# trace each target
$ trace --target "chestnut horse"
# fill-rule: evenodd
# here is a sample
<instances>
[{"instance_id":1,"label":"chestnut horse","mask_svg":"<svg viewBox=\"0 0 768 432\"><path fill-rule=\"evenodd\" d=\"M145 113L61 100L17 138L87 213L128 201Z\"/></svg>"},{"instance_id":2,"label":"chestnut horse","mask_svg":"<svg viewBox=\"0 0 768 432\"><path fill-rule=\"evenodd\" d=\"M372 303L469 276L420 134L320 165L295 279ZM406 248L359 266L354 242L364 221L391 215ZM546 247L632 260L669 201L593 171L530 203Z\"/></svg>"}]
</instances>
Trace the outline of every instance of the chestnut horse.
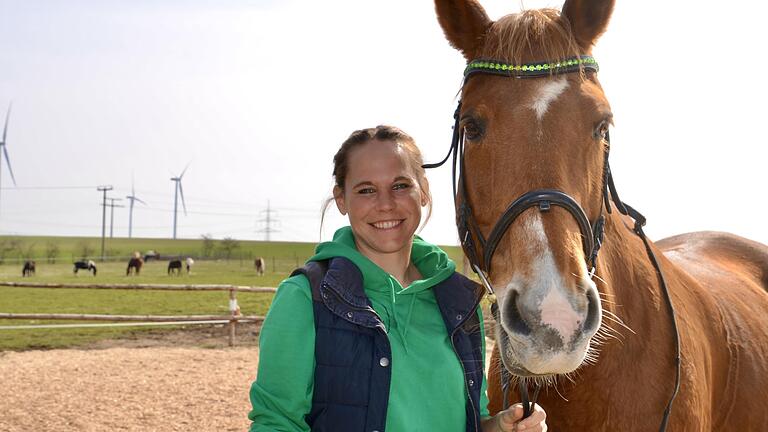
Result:
<instances>
[{"instance_id":1,"label":"chestnut horse","mask_svg":"<svg viewBox=\"0 0 768 432\"><path fill-rule=\"evenodd\" d=\"M643 217L618 199L608 163L610 106L597 78L597 63L591 56L592 46L607 27L615 2L611 0L567 0L562 10L530 10L491 21L477 0L436 0L437 17L450 43L468 60L452 147L459 175L456 182L457 220L463 247L488 289L495 289L496 342L488 378L492 414L502 409L501 367L523 382L544 384L539 401L548 413L548 425L552 431L651 431L768 430L768 246L732 235L712 232L686 234L651 243L642 234ZM648 63L649 74L662 72ZM674 399L667 422L665 412ZM680 370L675 363L679 348Z\"/></svg>"}]
</instances>

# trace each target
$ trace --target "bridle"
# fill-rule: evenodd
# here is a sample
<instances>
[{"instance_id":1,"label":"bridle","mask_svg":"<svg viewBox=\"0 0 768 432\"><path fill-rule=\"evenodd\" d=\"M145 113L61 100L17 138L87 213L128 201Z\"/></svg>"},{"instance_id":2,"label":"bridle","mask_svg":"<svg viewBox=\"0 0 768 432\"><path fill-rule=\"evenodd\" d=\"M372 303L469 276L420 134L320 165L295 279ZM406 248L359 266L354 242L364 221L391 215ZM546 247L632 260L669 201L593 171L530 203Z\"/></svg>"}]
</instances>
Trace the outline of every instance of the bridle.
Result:
<instances>
[{"instance_id":1,"label":"bridle","mask_svg":"<svg viewBox=\"0 0 768 432\"><path fill-rule=\"evenodd\" d=\"M464 130L459 126L462 103L460 99L454 115L454 125L450 150L441 162L422 165L426 169L440 167L452 156L453 194L457 212L456 221L461 244L473 270L478 276L485 288L491 303L492 314L499 325L499 314L494 289L490 282L491 262L497 247L512 223L529 208L536 207L542 212L548 212L553 205L563 208L574 218L580 229L585 258L590 277L594 276L597 256L603 241L605 218L602 213L603 207L607 213L612 213L611 200L619 212L632 218L635 222L633 230L643 241L648 255L656 271L671 316L675 337L675 360L676 378L673 392L666 407L659 431L665 431L672 405L680 387L680 351L679 338L674 309L661 268L642 229L646 221L645 217L630 206L621 201L616 190L608 161L610 137L606 130L603 171L602 201L598 218L592 223L578 202L562 191L554 189L537 189L525 193L513 201L499 218L487 238L483 236L467 199L464 159ZM464 84L474 74L490 74L521 79L526 78L540 78L569 73L597 72L599 68L592 56L577 56L558 61L516 65L490 59L480 59L469 62L464 72ZM529 398L527 382L520 378L519 390L524 410L524 418L530 416L540 389L538 383L534 385L533 398ZM511 373L501 365L501 381L503 393L503 408L508 407L507 398Z\"/></svg>"}]
</instances>

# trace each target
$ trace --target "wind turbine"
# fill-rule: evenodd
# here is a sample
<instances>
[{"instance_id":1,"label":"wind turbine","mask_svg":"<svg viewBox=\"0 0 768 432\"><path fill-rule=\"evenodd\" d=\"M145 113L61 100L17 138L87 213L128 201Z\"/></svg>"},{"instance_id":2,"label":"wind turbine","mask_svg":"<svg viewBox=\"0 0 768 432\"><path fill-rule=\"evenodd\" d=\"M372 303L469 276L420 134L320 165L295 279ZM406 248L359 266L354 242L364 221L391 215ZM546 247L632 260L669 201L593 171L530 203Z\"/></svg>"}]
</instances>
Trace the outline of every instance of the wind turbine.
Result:
<instances>
[{"instance_id":1,"label":"wind turbine","mask_svg":"<svg viewBox=\"0 0 768 432\"><path fill-rule=\"evenodd\" d=\"M189 162L179 176L170 178L170 180L175 182L174 210L173 227L173 239L176 239L177 227L177 216L178 198L181 194L181 200L185 216L187 213L184 200L183 189L181 181L189 165Z\"/></svg>"},{"instance_id":2,"label":"wind turbine","mask_svg":"<svg viewBox=\"0 0 768 432\"><path fill-rule=\"evenodd\" d=\"M135 196L135 191L133 177L132 180L132 186L131 195L125 197L130 201L129 208L129 238L132 238L132 216L135 200L147 206L146 202L145 202Z\"/></svg>"},{"instance_id":3,"label":"wind turbine","mask_svg":"<svg viewBox=\"0 0 768 432\"><path fill-rule=\"evenodd\" d=\"M2 166L2 162L3 156L7 163L10 174L15 187L16 183L12 170L6 146L7 142L6 140L9 118L12 106L11 102L8 109L5 121L5 125L3 130L2 141L0 141L0 148L2 149L2 153L0 153L0 169ZM0 180L2 178L0 175Z\"/></svg>"}]
</instances>

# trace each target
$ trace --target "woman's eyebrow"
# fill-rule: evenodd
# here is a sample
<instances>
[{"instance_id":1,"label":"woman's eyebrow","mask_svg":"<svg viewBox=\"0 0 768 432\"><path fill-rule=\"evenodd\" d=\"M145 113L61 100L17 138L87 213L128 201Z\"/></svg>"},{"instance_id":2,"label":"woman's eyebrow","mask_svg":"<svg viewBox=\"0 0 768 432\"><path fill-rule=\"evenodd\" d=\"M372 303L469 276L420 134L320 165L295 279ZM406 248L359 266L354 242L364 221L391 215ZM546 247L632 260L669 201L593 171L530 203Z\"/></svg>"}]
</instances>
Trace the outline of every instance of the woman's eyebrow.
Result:
<instances>
[{"instance_id":1,"label":"woman's eyebrow","mask_svg":"<svg viewBox=\"0 0 768 432\"><path fill-rule=\"evenodd\" d=\"M374 184L370 181L366 181L368 180L357 183L353 187L353 189L362 186L374 186Z\"/></svg>"}]
</instances>

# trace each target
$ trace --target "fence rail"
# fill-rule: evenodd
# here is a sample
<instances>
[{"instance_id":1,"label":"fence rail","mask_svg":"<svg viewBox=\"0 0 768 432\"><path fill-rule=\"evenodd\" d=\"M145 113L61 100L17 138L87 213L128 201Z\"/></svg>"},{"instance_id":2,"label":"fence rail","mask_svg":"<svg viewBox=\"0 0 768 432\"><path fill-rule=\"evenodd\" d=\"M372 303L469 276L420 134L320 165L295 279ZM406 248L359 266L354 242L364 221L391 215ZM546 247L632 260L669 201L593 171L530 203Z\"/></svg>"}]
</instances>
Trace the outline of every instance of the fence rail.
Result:
<instances>
[{"instance_id":1,"label":"fence rail","mask_svg":"<svg viewBox=\"0 0 768 432\"><path fill-rule=\"evenodd\" d=\"M238 322L262 322L264 317L255 315L249 316L241 315L236 296L237 292L249 292L272 293L276 292L276 288L266 287L255 287L228 285L184 285L162 284L126 284L56 283L5 282L0 282L0 286L27 288L84 289L112 289L135 290L180 291L229 291L229 315L118 315L84 314L28 313L10 313L0 312L0 319L47 320L109 321L117 323L102 324L98 326L153 325L169 325L173 323L184 324L204 324L228 323L229 331L229 345L234 347L235 339L235 329ZM44 325L0 326L0 330L39 328L71 328L76 326L89 327L97 326L99 324L51 324Z\"/></svg>"},{"instance_id":2,"label":"fence rail","mask_svg":"<svg viewBox=\"0 0 768 432\"><path fill-rule=\"evenodd\" d=\"M157 290L184 291L224 291L257 292L267 292L272 293L276 292L276 288L268 287L260 287L242 286L218 284L109 284L87 283L45 283L23 282L0 282L0 286L34 288L95 289L114 289Z\"/></svg>"}]
</instances>

